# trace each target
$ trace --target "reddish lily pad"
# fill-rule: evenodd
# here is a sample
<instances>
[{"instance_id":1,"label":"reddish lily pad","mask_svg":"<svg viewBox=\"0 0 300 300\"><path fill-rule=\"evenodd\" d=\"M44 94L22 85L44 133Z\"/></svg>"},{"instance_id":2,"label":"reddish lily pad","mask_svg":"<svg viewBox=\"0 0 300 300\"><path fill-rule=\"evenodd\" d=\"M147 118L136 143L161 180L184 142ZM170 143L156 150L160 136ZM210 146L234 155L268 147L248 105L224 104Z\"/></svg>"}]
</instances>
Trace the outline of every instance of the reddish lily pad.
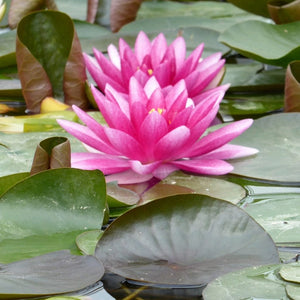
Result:
<instances>
[{"instance_id":1,"label":"reddish lily pad","mask_svg":"<svg viewBox=\"0 0 300 300\"><path fill-rule=\"evenodd\" d=\"M285 91L285 103L284 107L286 112L300 112L300 61L295 61L290 64L289 65L286 72Z\"/></svg>"}]
</instances>

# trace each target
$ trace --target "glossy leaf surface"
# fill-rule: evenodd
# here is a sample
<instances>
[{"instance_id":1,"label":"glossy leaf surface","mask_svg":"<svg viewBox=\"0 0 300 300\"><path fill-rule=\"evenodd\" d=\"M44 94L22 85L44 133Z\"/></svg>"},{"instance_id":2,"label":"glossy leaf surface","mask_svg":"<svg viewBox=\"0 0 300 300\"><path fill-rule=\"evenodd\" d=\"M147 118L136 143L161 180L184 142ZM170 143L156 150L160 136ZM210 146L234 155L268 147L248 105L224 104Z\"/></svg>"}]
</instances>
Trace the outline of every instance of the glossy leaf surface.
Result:
<instances>
[{"instance_id":1,"label":"glossy leaf surface","mask_svg":"<svg viewBox=\"0 0 300 300\"><path fill-rule=\"evenodd\" d=\"M133 280L161 284L199 285L204 284L224 273L247 266L260 264L274 263L278 262L278 256L276 248L272 240L264 230L242 210L230 203L205 196L193 194L195 195L182 195L163 198L132 209L115 220L105 231L97 246L95 255L103 262L106 269L117 274Z\"/></svg>"},{"instance_id":2,"label":"glossy leaf surface","mask_svg":"<svg viewBox=\"0 0 300 300\"><path fill-rule=\"evenodd\" d=\"M0 284L0 299L16 299L41 296L47 296L72 292L82 289L94 283L100 279L104 273L104 269L101 263L93 256L76 256L72 255L67 251L60 251L51 253L25 260L5 265L1 265Z\"/></svg>"},{"instance_id":3,"label":"glossy leaf surface","mask_svg":"<svg viewBox=\"0 0 300 300\"><path fill-rule=\"evenodd\" d=\"M300 113L281 113L263 117L254 121L254 124L245 132L234 140L233 143L256 148L260 151L258 154L249 158L230 160L234 167L233 174L265 180L284 182L299 183L300 173L300 169L295 167L295 163L300 161L300 143L299 139Z\"/></svg>"},{"instance_id":4,"label":"glossy leaf surface","mask_svg":"<svg viewBox=\"0 0 300 300\"><path fill-rule=\"evenodd\" d=\"M255 21L247 21L236 24L229 28L220 35L219 41L230 47L245 56L267 64L283 66L287 66L291 61L299 59L300 52L299 39L300 21L281 25L276 25L253 20Z\"/></svg>"},{"instance_id":5,"label":"glossy leaf surface","mask_svg":"<svg viewBox=\"0 0 300 300\"><path fill-rule=\"evenodd\" d=\"M16 184L0 197L0 203L1 218L0 227L0 261L7 262L18 260L61 249L69 249L76 250L75 243L75 237L81 232L91 229L101 229L106 198L104 177L100 171L89 171L67 168L48 170L34 175ZM85 181L81 180L85 177Z\"/></svg>"}]
</instances>

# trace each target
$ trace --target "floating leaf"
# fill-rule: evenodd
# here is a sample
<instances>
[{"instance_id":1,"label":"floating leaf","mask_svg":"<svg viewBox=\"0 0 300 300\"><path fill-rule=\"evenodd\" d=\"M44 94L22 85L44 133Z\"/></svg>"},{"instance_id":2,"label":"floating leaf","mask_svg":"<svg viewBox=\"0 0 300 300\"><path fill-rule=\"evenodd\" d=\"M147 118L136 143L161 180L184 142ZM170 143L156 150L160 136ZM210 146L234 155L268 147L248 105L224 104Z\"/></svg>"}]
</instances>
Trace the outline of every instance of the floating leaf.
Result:
<instances>
[{"instance_id":1,"label":"floating leaf","mask_svg":"<svg viewBox=\"0 0 300 300\"><path fill-rule=\"evenodd\" d=\"M259 266L248 268L221 276L208 284L204 290L202 295L204 300L211 300L220 299L224 300L257 299L274 299L287 300L291 299L287 296L285 288L289 284L282 279L278 273L282 265L271 265L269 266Z\"/></svg>"},{"instance_id":2,"label":"floating leaf","mask_svg":"<svg viewBox=\"0 0 300 300\"><path fill-rule=\"evenodd\" d=\"M235 50L243 55L267 64L283 66L285 67L294 60L299 59L300 53L299 39L300 21L287 24L277 25L271 24L264 22L251 20L236 24L229 28L220 35L219 40L222 43Z\"/></svg>"},{"instance_id":3,"label":"floating leaf","mask_svg":"<svg viewBox=\"0 0 300 300\"><path fill-rule=\"evenodd\" d=\"M71 167L71 152L70 143L68 139L64 137L51 137L40 142L36 149L30 173L32 175L37 173L48 169L65 168Z\"/></svg>"},{"instance_id":4,"label":"floating leaf","mask_svg":"<svg viewBox=\"0 0 300 300\"><path fill-rule=\"evenodd\" d=\"M245 146L253 147L259 150L258 154L249 158L231 160L230 162L234 167L233 174L265 180L290 183L295 184L300 182L300 169L295 167L295 163L300 160L300 143L299 139L300 121L300 113L281 113L263 117L254 121L253 125L245 132L240 136L234 139L233 143Z\"/></svg>"},{"instance_id":5,"label":"floating leaf","mask_svg":"<svg viewBox=\"0 0 300 300\"><path fill-rule=\"evenodd\" d=\"M286 112L300 112L300 61L295 61L291 63L290 63L288 67L286 72L285 91L285 100L284 107Z\"/></svg>"},{"instance_id":6,"label":"floating leaf","mask_svg":"<svg viewBox=\"0 0 300 300\"><path fill-rule=\"evenodd\" d=\"M299 300L300 298L300 287L298 286L287 285L286 287L286 291L289 297L294 300Z\"/></svg>"},{"instance_id":7,"label":"floating leaf","mask_svg":"<svg viewBox=\"0 0 300 300\"><path fill-rule=\"evenodd\" d=\"M0 195L1 195L18 182L24 179L29 176L30 176L30 174L29 172L25 172L23 173L19 173L0 177Z\"/></svg>"},{"instance_id":8,"label":"floating leaf","mask_svg":"<svg viewBox=\"0 0 300 300\"><path fill-rule=\"evenodd\" d=\"M52 295L68 293L80 290L100 280L104 273L104 269L101 263L93 256L76 256L72 255L67 251L60 251L5 265L1 265L0 284L0 299L18 299L22 298L48 296Z\"/></svg>"},{"instance_id":9,"label":"floating leaf","mask_svg":"<svg viewBox=\"0 0 300 300\"><path fill-rule=\"evenodd\" d=\"M162 198L137 207L127 212L115 220L105 231L97 246L95 255L103 262L106 269L121 276L138 281L162 284L198 285L205 284L220 275L242 267L260 264L277 263L279 260L277 250L273 242L266 232L251 218L242 210L230 203L201 195L189 194Z\"/></svg>"},{"instance_id":10,"label":"floating leaf","mask_svg":"<svg viewBox=\"0 0 300 300\"><path fill-rule=\"evenodd\" d=\"M294 282L300 284L300 264L290 264L282 266L279 273L282 278L287 281Z\"/></svg>"},{"instance_id":11,"label":"floating leaf","mask_svg":"<svg viewBox=\"0 0 300 300\"><path fill-rule=\"evenodd\" d=\"M75 239L78 234L89 229L100 229L102 225L106 198L104 175L98 170L94 171L89 171L67 168L65 168L48 170L31 176L13 186L5 193L0 197L0 261L5 262L10 262L34 256L53 251L64 249L69 249L76 250ZM85 178L84 182L81 178Z\"/></svg>"},{"instance_id":12,"label":"floating leaf","mask_svg":"<svg viewBox=\"0 0 300 300\"><path fill-rule=\"evenodd\" d=\"M64 100L66 104L75 104L83 108L87 107L88 101L85 95L85 83L86 77L84 64L79 41L74 29L74 25L69 16L63 13L54 11L43 11L34 13L28 15L22 19L18 26L17 34L16 51L18 70L23 90L23 94L27 104L28 109L37 114L40 110L40 104L43 99L47 97L53 97L62 101Z\"/></svg>"},{"instance_id":13,"label":"floating leaf","mask_svg":"<svg viewBox=\"0 0 300 300\"><path fill-rule=\"evenodd\" d=\"M190 189L195 193L206 195L211 197L229 201L233 203L237 203L246 196L246 192L244 188L237 184L232 183L221 179L210 177L189 175L179 171L175 172L162 181L163 184L167 183L173 186L179 186L184 187ZM147 191L144 195L147 196Z\"/></svg>"}]
</instances>

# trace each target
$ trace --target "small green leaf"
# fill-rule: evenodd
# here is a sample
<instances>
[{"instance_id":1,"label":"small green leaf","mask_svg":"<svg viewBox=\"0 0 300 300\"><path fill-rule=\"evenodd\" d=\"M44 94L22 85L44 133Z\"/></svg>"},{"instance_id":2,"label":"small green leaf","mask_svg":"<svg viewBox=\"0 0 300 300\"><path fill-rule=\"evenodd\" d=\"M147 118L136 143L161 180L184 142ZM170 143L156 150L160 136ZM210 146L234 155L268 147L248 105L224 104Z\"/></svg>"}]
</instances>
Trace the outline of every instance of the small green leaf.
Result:
<instances>
[{"instance_id":1,"label":"small green leaf","mask_svg":"<svg viewBox=\"0 0 300 300\"><path fill-rule=\"evenodd\" d=\"M300 264L294 263L296 264L291 264L283 265L280 270L279 273L282 278L287 281L294 282L300 284Z\"/></svg>"},{"instance_id":2,"label":"small green leaf","mask_svg":"<svg viewBox=\"0 0 300 300\"><path fill-rule=\"evenodd\" d=\"M99 230L91 230L82 233L76 237L76 244L77 246L84 255L94 255L97 243L103 234L103 231Z\"/></svg>"}]
</instances>

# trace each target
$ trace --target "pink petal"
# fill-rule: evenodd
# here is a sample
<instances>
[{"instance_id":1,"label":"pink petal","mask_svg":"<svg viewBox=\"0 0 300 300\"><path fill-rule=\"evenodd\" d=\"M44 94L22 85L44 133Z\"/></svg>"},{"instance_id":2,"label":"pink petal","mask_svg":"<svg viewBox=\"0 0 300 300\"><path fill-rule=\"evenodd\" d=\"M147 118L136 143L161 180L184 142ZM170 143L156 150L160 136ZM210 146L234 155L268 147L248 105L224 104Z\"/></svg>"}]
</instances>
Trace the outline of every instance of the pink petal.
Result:
<instances>
[{"instance_id":1,"label":"pink petal","mask_svg":"<svg viewBox=\"0 0 300 300\"><path fill-rule=\"evenodd\" d=\"M79 124L65 120L57 120L57 121L62 128L63 128L69 133L85 144L99 151L110 154L115 155L120 155L120 152L119 152L112 147L112 146L101 139L92 131L89 128Z\"/></svg>"},{"instance_id":2,"label":"pink petal","mask_svg":"<svg viewBox=\"0 0 300 300\"><path fill-rule=\"evenodd\" d=\"M97 169L101 170L105 174L111 174L115 173L122 172L129 169L130 167L129 161L125 159L114 156L105 155L101 154L84 152L85 153L72 153L71 162L72 160L72 167L82 169L89 170L93 170Z\"/></svg>"},{"instance_id":3,"label":"pink petal","mask_svg":"<svg viewBox=\"0 0 300 300\"><path fill-rule=\"evenodd\" d=\"M149 112L153 109L157 110L158 109L165 109L166 105L165 102L165 98L163 94L161 89L158 88L152 93L147 105L147 108Z\"/></svg>"},{"instance_id":4,"label":"pink petal","mask_svg":"<svg viewBox=\"0 0 300 300\"><path fill-rule=\"evenodd\" d=\"M97 135L100 139L109 144L109 141L108 141L102 125L100 124L94 119L89 115L79 108L77 106L73 105L72 108L73 110L84 124L86 124L89 129Z\"/></svg>"},{"instance_id":5,"label":"pink petal","mask_svg":"<svg viewBox=\"0 0 300 300\"><path fill-rule=\"evenodd\" d=\"M156 76L153 76L149 78L146 83L144 87L144 90L146 94L148 99L150 98L152 94L156 89L160 89L160 86L158 82L155 77Z\"/></svg>"},{"instance_id":6,"label":"pink petal","mask_svg":"<svg viewBox=\"0 0 300 300\"><path fill-rule=\"evenodd\" d=\"M222 160L212 159L193 159L191 160L182 160L172 161L171 163L177 167L183 170L200 174L211 175L221 175L226 174L232 171L233 167L228 163Z\"/></svg>"},{"instance_id":7,"label":"pink petal","mask_svg":"<svg viewBox=\"0 0 300 300\"><path fill-rule=\"evenodd\" d=\"M142 160L144 156L143 150L141 146L137 140L135 138L128 134L122 131L112 128L105 128L106 135L110 142L122 155L131 159L138 160Z\"/></svg>"},{"instance_id":8,"label":"pink petal","mask_svg":"<svg viewBox=\"0 0 300 300\"><path fill-rule=\"evenodd\" d=\"M193 100L195 104L196 105L201 102L205 100L209 97L215 92L220 92L220 94L224 96L226 91L227 91L230 86L230 84L226 84L207 90L206 90L202 92L198 95L194 97L193 96ZM223 100L221 99L219 102L220 102Z\"/></svg>"},{"instance_id":9,"label":"pink petal","mask_svg":"<svg viewBox=\"0 0 300 300\"><path fill-rule=\"evenodd\" d=\"M116 67L119 70L121 70L120 56L118 51L116 47L112 44L111 43L108 47L108 53L109 57L112 62Z\"/></svg>"},{"instance_id":10,"label":"pink petal","mask_svg":"<svg viewBox=\"0 0 300 300\"><path fill-rule=\"evenodd\" d=\"M253 155L258 153L259 152L257 149L253 148L230 144L225 144L225 145L215 150L201 156L201 158L210 159L233 159L240 158Z\"/></svg>"},{"instance_id":11,"label":"pink petal","mask_svg":"<svg viewBox=\"0 0 300 300\"><path fill-rule=\"evenodd\" d=\"M136 101L131 106L130 112L131 114L130 118L133 125L137 132L138 132L142 123L147 116L148 116L149 112L146 108L144 104L140 102Z\"/></svg>"},{"instance_id":12,"label":"pink petal","mask_svg":"<svg viewBox=\"0 0 300 300\"><path fill-rule=\"evenodd\" d=\"M152 162L154 163L143 164L139 161L135 160L131 160L130 163L130 165L133 171L139 174L143 175L152 174L152 173L161 163L160 161Z\"/></svg>"},{"instance_id":13,"label":"pink petal","mask_svg":"<svg viewBox=\"0 0 300 300\"><path fill-rule=\"evenodd\" d=\"M161 138L158 142L154 150L155 159L158 160L168 160L172 159L177 156L176 155L181 149L190 137L190 129L185 126L180 126L171 131Z\"/></svg>"},{"instance_id":14,"label":"pink petal","mask_svg":"<svg viewBox=\"0 0 300 300\"><path fill-rule=\"evenodd\" d=\"M252 125L253 121L252 119L242 119L244 120L237 121L229 124L215 131L210 133L204 137L200 139L197 143L193 145L188 153L188 157L199 156L205 154L214 150L220 147L229 142L236 137L241 134Z\"/></svg>"},{"instance_id":15,"label":"pink petal","mask_svg":"<svg viewBox=\"0 0 300 300\"><path fill-rule=\"evenodd\" d=\"M121 85L122 85L122 79L121 74L118 68L105 57L101 52L94 48L93 51L96 59L102 70L107 76L112 78L116 81Z\"/></svg>"},{"instance_id":16,"label":"pink petal","mask_svg":"<svg viewBox=\"0 0 300 300\"><path fill-rule=\"evenodd\" d=\"M153 176L154 176L159 179L163 180L165 178L173 172L179 169L177 166L171 164L163 163L165 164L160 164L153 172Z\"/></svg>"},{"instance_id":17,"label":"pink petal","mask_svg":"<svg viewBox=\"0 0 300 300\"><path fill-rule=\"evenodd\" d=\"M161 138L167 134L168 130L168 125L165 119L162 115L155 111L151 113L144 119L144 120L140 127L139 134L139 140L144 149L144 155L146 159L150 161L154 159L154 149L157 143Z\"/></svg>"},{"instance_id":18,"label":"pink petal","mask_svg":"<svg viewBox=\"0 0 300 300\"><path fill-rule=\"evenodd\" d=\"M141 65L145 56L149 54L150 54L151 47L151 43L149 39L146 34L142 31L138 34L135 44L135 54L137 58L139 64Z\"/></svg>"},{"instance_id":19,"label":"pink petal","mask_svg":"<svg viewBox=\"0 0 300 300\"><path fill-rule=\"evenodd\" d=\"M184 37L179 36L172 42L166 54L169 58L175 57L176 65L176 71L178 72L183 65L185 60L186 54L186 47L185 40L182 38Z\"/></svg>"},{"instance_id":20,"label":"pink petal","mask_svg":"<svg viewBox=\"0 0 300 300\"><path fill-rule=\"evenodd\" d=\"M169 59L171 60L167 60L158 65L153 71L153 76L155 76L160 86L164 87L168 85L172 84L175 74L176 70L175 59Z\"/></svg>"},{"instance_id":21,"label":"pink petal","mask_svg":"<svg viewBox=\"0 0 300 300\"><path fill-rule=\"evenodd\" d=\"M202 43L194 50L185 62L183 66L181 68L177 73L175 78L174 79L175 82L179 81L180 79L184 79L189 74L194 71L197 66L199 63L199 61L203 52L204 47L204 43Z\"/></svg>"},{"instance_id":22,"label":"pink petal","mask_svg":"<svg viewBox=\"0 0 300 300\"><path fill-rule=\"evenodd\" d=\"M85 64L87 69L101 91L104 91L106 83L107 84L108 83L114 87L116 89L122 92L126 92L126 91L123 86L122 86L116 81L110 77L105 74L101 69L94 58L86 54L82 54L84 55Z\"/></svg>"},{"instance_id":23,"label":"pink petal","mask_svg":"<svg viewBox=\"0 0 300 300\"><path fill-rule=\"evenodd\" d=\"M129 85L129 99L130 105L131 105L136 102L138 102L142 103L146 106L148 99L146 94L143 88L140 83L135 77L131 77Z\"/></svg>"},{"instance_id":24,"label":"pink petal","mask_svg":"<svg viewBox=\"0 0 300 300\"><path fill-rule=\"evenodd\" d=\"M137 173L132 170L128 170L120 173L113 174L106 176L106 182L112 182L117 181L119 185L120 184L133 184L138 183L145 182L153 178L153 175L151 174L142 175Z\"/></svg>"},{"instance_id":25,"label":"pink petal","mask_svg":"<svg viewBox=\"0 0 300 300\"><path fill-rule=\"evenodd\" d=\"M121 72L123 80L123 85L128 87L130 79L134 74L136 71L136 70L132 68L131 64L126 60L125 59L121 59ZM128 91L128 88L127 89Z\"/></svg>"},{"instance_id":26,"label":"pink petal","mask_svg":"<svg viewBox=\"0 0 300 300\"><path fill-rule=\"evenodd\" d=\"M153 40L151 50L150 56L151 54L151 60L153 68L154 69L158 67L161 62L166 52L168 46L167 43L166 39L163 33L161 33Z\"/></svg>"}]
</instances>

